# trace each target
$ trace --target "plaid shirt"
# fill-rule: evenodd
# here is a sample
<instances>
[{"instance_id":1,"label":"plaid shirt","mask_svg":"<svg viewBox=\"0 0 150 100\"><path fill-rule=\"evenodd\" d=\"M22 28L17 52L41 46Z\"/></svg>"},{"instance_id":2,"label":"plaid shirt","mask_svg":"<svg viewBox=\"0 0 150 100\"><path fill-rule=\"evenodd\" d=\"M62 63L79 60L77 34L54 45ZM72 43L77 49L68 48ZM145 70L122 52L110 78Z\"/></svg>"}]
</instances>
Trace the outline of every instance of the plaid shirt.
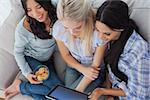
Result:
<instances>
[{"instance_id":1,"label":"plaid shirt","mask_svg":"<svg viewBox=\"0 0 150 100\"><path fill-rule=\"evenodd\" d=\"M119 81L119 79L111 72L110 67L109 65L108 67L109 73L109 77L112 82L112 87L115 88L120 88L125 92L126 96L127 97L118 97L122 100L150 100L150 48L148 43L144 40L143 39L140 35L135 32L130 36L130 37L126 44L123 52L120 57L118 64L118 68L127 75L128 79L128 83L127 84L124 82Z\"/></svg>"}]
</instances>

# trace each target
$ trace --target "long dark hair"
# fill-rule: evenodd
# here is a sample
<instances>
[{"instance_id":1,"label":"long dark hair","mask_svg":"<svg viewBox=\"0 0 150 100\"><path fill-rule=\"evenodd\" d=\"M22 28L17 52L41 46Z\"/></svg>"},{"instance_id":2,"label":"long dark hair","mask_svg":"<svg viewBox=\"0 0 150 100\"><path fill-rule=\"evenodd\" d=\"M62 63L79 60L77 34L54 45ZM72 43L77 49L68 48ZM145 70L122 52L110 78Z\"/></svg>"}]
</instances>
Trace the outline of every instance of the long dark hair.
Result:
<instances>
[{"instance_id":1,"label":"long dark hair","mask_svg":"<svg viewBox=\"0 0 150 100\"><path fill-rule=\"evenodd\" d=\"M28 17L27 10L27 3L26 5L27 0L21 0L23 8L24 8L26 16L27 16L27 21L29 22L30 26L31 29L33 34L39 38L42 39L50 39L53 37L49 34L50 33L46 31L45 27L46 27L44 23L40 22L33 18L29 16ZM35 2L39 3L44 9L44 10L48 11L48 14L51 21L51 25L52 24L57 20L56 9L53 5L52 6L51 0L35 0Z\"/></svg>"},{"instance_id":2,"label":"long dark hair","mask_svg":"<svg viewBox=\"0 0 150 100\"><path fill-rule=\"evenodd\" d=\"M118 63L120 56L123 51L125 45L127 41L135 29L136 32L139 32L138 28L134 21L133 20L129 18L128 9L128 7L126 3L122 1L110 0L106 1L105 1L98 10L96 16L96 20L101 22L107 25L107 26L113 30L114 29L124 29L121 33L121 34L118 40L117 40L112 43L110 43L110 48L107 52L104 58L105 63L110 65L111 66L111 70L114 74L114 75L120 79L120 81L123 81L127 83L128 79L128 77L122 72L118 69Z\"/></svg>"}]
</instances>

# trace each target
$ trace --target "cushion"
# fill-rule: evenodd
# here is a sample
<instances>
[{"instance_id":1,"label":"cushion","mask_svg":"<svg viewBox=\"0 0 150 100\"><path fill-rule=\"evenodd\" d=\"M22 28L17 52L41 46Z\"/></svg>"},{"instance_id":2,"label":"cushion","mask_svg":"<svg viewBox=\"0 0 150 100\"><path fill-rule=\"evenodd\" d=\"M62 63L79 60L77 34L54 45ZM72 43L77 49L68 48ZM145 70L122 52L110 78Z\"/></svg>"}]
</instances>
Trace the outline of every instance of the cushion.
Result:
<instances>
[{"instance_id":1,"label":"cushion","mask_svg":"<svg viewBox=\"0 0 150 100\"><path fill-rule=\"evenodd\" d=\"M2 48L6 50L8 52L12 54L13 54L13 50L14 42L15 29L17 24L21 19L23 17L24 11L23 13L20 9L16 8L17 9L12 9L9 15L5 21L4 21L2 26L0 28L0 48Z\"/></svg>"},{"instance_id":2,"label":"cushion","mask_svg":"<svg viewBox=\"0 0 150 100\"><path fill-rule=\"evenodd\" d=\"M11 100L32 100L34 99L29 96L24 95L20 94L17 95L11 98Z\"/></svg>"},{"instance_id":3,"label":"cushion","mask_svg":"<svg viewBox=\"0 0 150 100\"><path fill-rule=\"evenodd\" d=\"M11 10L10 0L0 0L0 15L1 13L0 18L0 26L1 26L3 22L8 16Z\"/></svg>"},{"instance_id":4,"label":"cushion","mask_svg":"<svg viewBox=\"0 0 150 100\"><path fill-rule=\"evenodd\" d=\"M54 63L56 71L58 76L61 80L62 81L64 82L64 79L66 67L66 63L63 61L61 56L59 52L57 50L54 54Z\"/></svg>"},{"instance_id":5,"label":"cushion","mask_svg":"<svg viewBox=\"0 0 150 100\"><path fill-rule=\"evenodd\" d=\"M22 9L23 10L21 2L21 0L10 0L10 2L12 9L17 8Z\"/></svg>"},{"instance_id":6,"label":"cushion","mask_svg":"<svg viewBox=\"0 0 150 100\"><path fill-rule=\"evenodd\" d=\"M134 20L137 24L139 26L140 32L149 43L150 45L150 0L145 0L147 1L143 0L145 1L141 0L137 0L134 4L132 8L132 12L131 15L130 15L133 20L134 18Z\"/></svg>"},{"instance_id":7,"label":"cushion","mask_svg":"<svg viewBox=\"0 0 150 100\"><path fill-rule=\"evenodd\" d=\"M19 70L15 61L14 56L9 53L6 51L0 48L0 77L1 75L0 80L0 89L3 89L9 86L12 82L17 74Z\"/></svg>"}]
</instances>

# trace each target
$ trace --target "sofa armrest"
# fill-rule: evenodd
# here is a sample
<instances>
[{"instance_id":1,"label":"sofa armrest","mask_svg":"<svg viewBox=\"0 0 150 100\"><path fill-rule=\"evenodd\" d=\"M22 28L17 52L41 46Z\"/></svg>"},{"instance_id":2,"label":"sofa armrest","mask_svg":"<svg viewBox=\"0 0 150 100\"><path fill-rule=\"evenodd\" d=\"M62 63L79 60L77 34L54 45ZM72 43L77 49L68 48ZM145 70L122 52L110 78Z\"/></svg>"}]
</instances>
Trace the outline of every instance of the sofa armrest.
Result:
<instances>
[{"instance_id":1,"label":"sofa armrest","mask_svg":"<svg viewBox=\"0 0 150 100\"><path fill-rule=\"evenodd\" d=\"M4 89L10 85L14 79L17 74L19 70L14 58L15 57L6 51L0 48L0 89Z\"/></svg>"}]
</instances>

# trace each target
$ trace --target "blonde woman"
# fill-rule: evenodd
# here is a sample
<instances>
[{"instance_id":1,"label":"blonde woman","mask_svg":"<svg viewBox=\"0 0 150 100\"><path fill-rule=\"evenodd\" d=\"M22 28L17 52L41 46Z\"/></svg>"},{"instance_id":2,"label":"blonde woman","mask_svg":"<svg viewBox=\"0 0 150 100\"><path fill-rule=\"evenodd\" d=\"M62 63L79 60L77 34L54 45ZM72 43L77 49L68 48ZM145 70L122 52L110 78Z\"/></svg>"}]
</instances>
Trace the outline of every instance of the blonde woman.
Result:
<instances>
[{"instance_id":1,"label":"blonde woman","mask_svg":"<svg viewBox=\"0 0 150 100\"><path fill-rule=\"evenodd\" d=\"M91 8L90 2L87 0L59 0L57 7L57 15L59 20L54 24L53 31L53 35L57 42L60 51L62 56L68 65L68 67L66 70L65 83L67 87L83 92L89 92L93 90L95 88L102 84L105 79L105 68L101 65L103 57L105 50L105 43L101 40L98 37L98 33L94 28L94 14Z\"/></svg>"}]
</instances>

